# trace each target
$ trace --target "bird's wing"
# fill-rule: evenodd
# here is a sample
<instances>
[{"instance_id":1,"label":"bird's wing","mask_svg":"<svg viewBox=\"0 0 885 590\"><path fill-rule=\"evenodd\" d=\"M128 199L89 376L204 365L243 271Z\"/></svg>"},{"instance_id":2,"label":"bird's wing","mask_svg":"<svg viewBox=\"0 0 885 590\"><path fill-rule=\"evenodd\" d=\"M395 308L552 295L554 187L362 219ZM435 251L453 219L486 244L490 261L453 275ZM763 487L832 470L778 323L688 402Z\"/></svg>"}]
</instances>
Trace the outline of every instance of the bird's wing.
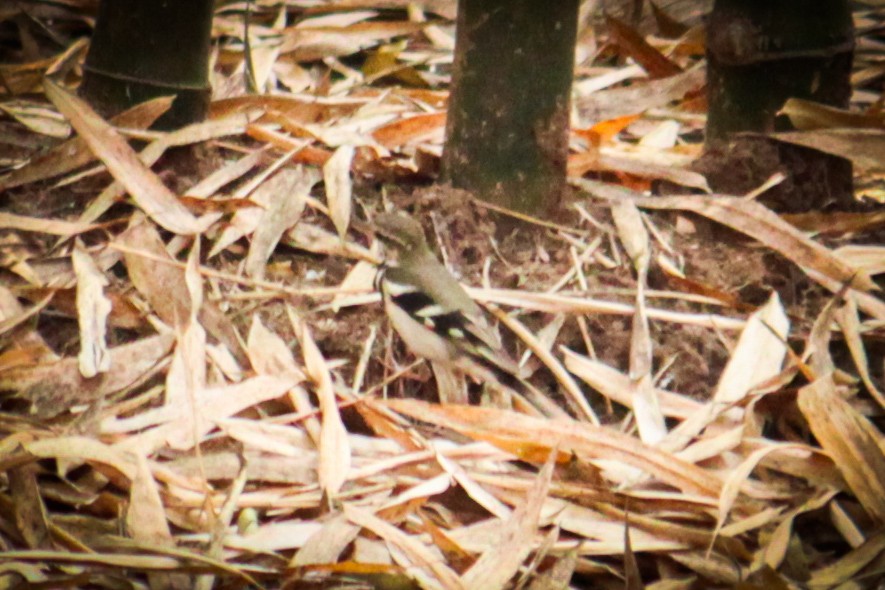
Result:
<instances>
[{"instance_id":1,"label":"bird's wing","mask_svg":"<svg viewBox=\"0 0 885 590\"><path fill-rule=\"evenodd\" d=\"M436 259L432 258L421 265L420 276L409 268L393 267L386 269L382 283L386 297L429 330L456 343L464 352L501 370L519 376L519 367L505 352L499 339L489 326L481 310L454 278Z\"/></svg>"}]
</instances>

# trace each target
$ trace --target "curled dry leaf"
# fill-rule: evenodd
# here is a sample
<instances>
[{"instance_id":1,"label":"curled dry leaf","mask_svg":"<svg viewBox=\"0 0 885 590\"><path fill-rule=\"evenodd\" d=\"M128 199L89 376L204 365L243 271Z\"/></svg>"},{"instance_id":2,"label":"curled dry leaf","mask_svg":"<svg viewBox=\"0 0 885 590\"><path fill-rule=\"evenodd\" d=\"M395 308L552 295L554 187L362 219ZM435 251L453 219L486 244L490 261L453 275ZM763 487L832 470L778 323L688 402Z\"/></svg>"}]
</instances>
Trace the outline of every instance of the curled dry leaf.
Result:
<instances>
[{"instance_id":1,"label":"curled dry leaf","mask_svg":"<svg viewBox=\"0 0 885 590\"><path fill-rule=\"evenodd\" d=\"M107 319L112 307L111 303L105 296L103 291L109 282L80 243L77 243L72 253L73 268L77 276L77 314L80 331L80 352L78 356L80 372L87 379L109 370L111 358L108 352L106 337Z\"/></svg>"},{"instance_id":2,"label":"curled dry leaf","mask_svg":"<svg viewBox=\"0 0 885 590\"><path fill-rule=\"evenodd\" d=\"M332 156L323 166L323 175L325 183L326 196L331 218L339 235L343 239L349 225L352 205L352 181L350 169L355 152L354 145L343 145L336 150Z\"/></svg>"},{"instance_id":3,"label":"curled dry leaf","mask_svg":"<svg viewBox=\"0 0 885 590\"><path fill-rule=\"evenodd\" d=\"M284 233L298 222L304 210L306 197L318 179L312 170L299 166L295 168L283 168L266 183L272 185L271 189L273 196L269 206L263 210L258 218L246 260L246 272L251 276L261 280L264 276L267 261Z\"/></svg>"},{"instance_id":4,"label":"curled dry leaf","mask_svg":"<svg viewBox=\"0 0 885 590\"><path fill-rule=\"evenodd\" d=\"M780 373L787 350L786 341L790 325L777 294L773 293L766 304L756 312L750 316L737 344L721 376L714 395L714 401L723 405L729 405L739 401L756 386L774 377Z\"/></svg>"}]
</instances>

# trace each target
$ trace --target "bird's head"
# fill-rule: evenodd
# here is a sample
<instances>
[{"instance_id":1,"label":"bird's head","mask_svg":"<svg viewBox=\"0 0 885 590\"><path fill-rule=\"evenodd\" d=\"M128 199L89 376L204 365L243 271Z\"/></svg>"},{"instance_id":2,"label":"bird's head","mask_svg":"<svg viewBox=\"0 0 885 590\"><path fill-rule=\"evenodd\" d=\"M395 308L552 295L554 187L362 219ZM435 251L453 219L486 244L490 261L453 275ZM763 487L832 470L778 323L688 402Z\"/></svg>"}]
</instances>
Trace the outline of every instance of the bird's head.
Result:
<instances>
[{"instance_id":1,"label":"bird's head","mask_svg":"<svg viewBox=\"0 0 885 590\"><path fill-rule=\"evenodd\" d=\"M382 213L375 216L373 221L376 234L386 247L392 249L401 256L407 256L421 253L427 251L428 247L422 227L417 221L403 214L397 213Z\"/></svg>"}]
</instances>

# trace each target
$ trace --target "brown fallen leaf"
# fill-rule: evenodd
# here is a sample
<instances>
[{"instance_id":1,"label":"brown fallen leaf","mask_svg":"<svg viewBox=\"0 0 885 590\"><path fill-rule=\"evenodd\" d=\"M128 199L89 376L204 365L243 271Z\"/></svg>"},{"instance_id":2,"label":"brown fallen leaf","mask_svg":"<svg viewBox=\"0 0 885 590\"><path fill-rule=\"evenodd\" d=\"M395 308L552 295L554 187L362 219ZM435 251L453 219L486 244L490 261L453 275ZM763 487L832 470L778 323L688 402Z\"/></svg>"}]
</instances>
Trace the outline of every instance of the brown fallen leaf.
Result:
<instances>
[{"instance_id":1,"label":"brown fallen leaf","mask_svg":"<svg viewBox=\"0 0 885 590\"><path fill-rule=\"evenodd\" d=\"M458 576L443 560L434 546L429 547L416 536L410 535L380 518L365 508L359 507L352 503L345 503L343 512L351 522L374 533L398 550L406 561L402 566L411 567L416 576L427 577L427 582L424 587L440 587L446 590L465 590Z\"/></svg>"},{"instance_id":2,"label":"brown fallen leaf","mask_svg":"<svg viewBox=\"0 0 885 590\"><path fill-rule=\"evenodd\" d=\"M459 406L441 406L413 400L388 400L383 403L371 402L422 421L452 429L478 440L484 440L509 452L520 453L520 449L533 447L542 452L557 444L561 450L573 452L578 457L587 460L605 459L639 469L667 484L691 493L713 497L718 496L722 484L718 477L699 467L676 458L672 455L645 445L633 437L605 428L583 423L535 418L497 409Z\"/></svg>"},{"instance_id":3,"label":"brown fallen leaf","mask_svg":"<svg viewBox=\"0 0 885 590\"><path fill-rule=\"evenodd\" d=\"M360 531L360 527L350 523L344 514L336 514L321 524L320 528L312 534L295 554L289 564L293 567L315 564L334 563L338 561L341 555L356 538Z\"/></svg>"},{"instance_id":4,"label":"brown fallen leaf","mask_svg":"<svg viewBox=\"0 0 885 590\"><path fill-rule=\"evenodd\" d=\"M10 524L14 524L17 533L21 535L28 547L32 549L45 548L50 548L52 544L50 536L48 514L41 495L37 480L40 470L36 463L31 462L5 471L8 478L8 494L13 507L13 514L5 519Z\"/></svg>"},{"instance_id":5,"label":"brown fallen leaf","mask_svg":"<svg viewBox=\"0 0 885 590\"><path fill-rule=\"evenodd\" d=\"M880 112L879 115L854 112L803 99L789 98L781 108L778 114L783 114L788 116L793 126L799 131L807 131L819 129L862 129L885 128L885 119Z\"/></svg>"},{"instance_id":6,"label":"brown fallen leaf","mask_svg":"<svg viewBox=\"0 0 885 590\"><path fill-rule=\"evenodd\" d=\"M651 79L663 78L681 73L682 69L663 55L646 41L636 30L625 23L611 16L606 16L606 23L613 42L626 54L631 57L645 69Z\"/></svg>"},{"instance_id":7,"label":"brown fallen leaf","mask_svg":"<svg viewBox=\"0 0 885 590\"><path fill-rule=\"evenodd\" d=\"M842 397L831 375L826 375L799 390L798 405L813 433L825 451L832 457L848 485L868 514L879 523L885 522L885 445L882 433Z\"/></svg>"},{"instance_id":8,"label":"brown fallen leaf","mask_svg":"<svg viewBox=\"0 0 885 590\"><path fill-rule=\"evenodd\" d=\"M84 139L78 136L66 141L34 159L27 165L0 178L0 190L6 189L54 177L71 171L95 160L96 156L89 148ZM168 110L173 101L173 97L159 97L135 106L114 117L110 121L115 127L133 129L146 129Z\"/></svg>"},{"instance_id":9,"label":"brown fallen leaf","mask_svg":"<svg viewBox=\"0 0 885 590\"><path fill-rule=\"evenodd\" d=\"M331 218L339 236L343 240L350 222L352 203L352 190L353 184L351 176L351 167L355 152L354 145L342 145L336 149L332 156L323 166L323 174L326 192L326 198Z\"/></svg>"},{"instance_id":10,"label":"brown fallen leaf","mask_svg":"<svg viewBox=\"0 0 885 590\"><path fill-rule=\"evenodd\" d=\"M46 80L44 84L46 93L61 113L65 115L84 140L117 180L122 183L139 206L161 226L172 232L187 235L200 233L208 227L210 220L199 220L191 214L169 189L160 181L158 176L143 164L134 151L116 130L94 112L89 105L53 82Z\"/></svg>"},{"instance_id":11,"label":"brown fallen leaf","mask_svg":"<svg viewBox=\"0 0 885 590\"><path fill-rule=\"evenodd\" d=\"M436 136L444 130L446 119L446 112L438 112L434 113L427 113L401 118L380 127L371 133L374 139L388 149L397 149L404 145L417 143Z\"/></svg>"},{"instance_id":12,"label":"brown fallen leaf","mask_svg":"<svg viewBox=\"0 0 885 590\"><path fill-rule=\"evenodd\" d=\"M17 396L30 401L35 415L43 417L52 417L64 412L77 405L93 403L103 396L131 385L149 371L170 351L174 338L170 335L158 335L109 349L110 370L92 379L86 379L80 374L78 358L69 357L56 362L24 367L17 367L0 373L0 387L16 392Z\"/></svg>"},{"instance_id":13,"label":"brown fallen leaf","mask_svg":"<svg viewBox=\"0 0 885 590\"><path fill-rule=\"evenodd\" d=\"M776 140L807 147L823 152L851 160L859 169L868 173L885 173L885 130L879 129L820 129L811 131L780 132L769 135Z\"/></svg>"},{"instance_id":14,"label":"brown fallen leaf","mask_svg":"<svg viewBox=\"0 0 885 590\"><path fill-rule=\"evenodd\" d=\"M163 261L174 262L155 228L145 219L136 217L128 229L117 238L117 242L123 247L126 266L133 284L163 321L171 327L184 322L189 316L191 305L186 287L184 270L173 264L164 264ZM245 364L246 360L233 326L230 321L214 303L207 301L200 310L200 323Z\"/></svg>"},{"instance_id":15,"label":"brown fallen leaf","mask_svg":"<svg viewBox=\"0 0 885 590\"><path fill-rule=\"evenodd\" d=\"M555 463L556 451L551 449L548 459L539 472L533 486L528 492L524 501L505 522L501 528L501 535L497 544L489 547L463 575L462 582L467 590L481 590L507 587L507 583L517 574L523 562L534 547L533 538L537 534L541 512L547 498Z\"/></svg>"},{"instance_id":16,"label":"brown fallen leaf","mask_svg":"<svg viewBox=\"0 0 885 590\"><path fill-rule=\"evenodd\" d=\"M126 531L135 540L151 547L174 549L176 544L171 532L158 486L152 474L146 457L136 454L135 463L137 469L136 475L131 484L129 499L125 517ZM186 574L153 572L148 574L151 586L172 589L188 587L189 578Z\"/></svg>"},{"instance_id":17,"label":"brown fallen leaf","mask_svg":"<svg viewBox=\"0 0 885 590\"><path fill-rule=\"evenodd\" d=\"M839 283L846 283L859 290L878 290L877 286L867 274L852 267L827 248L809 238L759 202L736 197L723 195L690 195L666 197L642 197L632 191L598 182L581 179L573 181L576 185L599 197L614 200L630 198L641 208L690 211L702 215L756 239L800 266L814 270Z\"/></svg>"},{"instance_id":18,"label":"brown fallen leaf","mask_svg":"<svg viewBox=\"0 0 885 590\"><path fill-rule=\"evenodd\" d=\"M347 431L341 419L331 375L325 359L313 339L308 327L295 313L291 307L287 307L289 317L302 348L306 373L313 383L317 394L322 415L321 422L321 432L319 441L320 461L318 467L319 482L328 497L336 497L347 478L351 467L352 456Z\"/></svg>"},{"instance_id":19,"label":"brown fallen leaf","mask_svg":"<svg viewBox=\"0 0 885 590\"><path fill-rule=\"evenodd\" d=\"M245 268L248 275L260 280L264 278L267 262L284 233L297 224L304 210L307 197L318 178L314 170L299 166L294 168L284 168L262 185L263 192L270 191L272 198L267 208L262 210L257 217L257 224L252 235L252 239L246 259Z\"/></svg>"}]
</instances>

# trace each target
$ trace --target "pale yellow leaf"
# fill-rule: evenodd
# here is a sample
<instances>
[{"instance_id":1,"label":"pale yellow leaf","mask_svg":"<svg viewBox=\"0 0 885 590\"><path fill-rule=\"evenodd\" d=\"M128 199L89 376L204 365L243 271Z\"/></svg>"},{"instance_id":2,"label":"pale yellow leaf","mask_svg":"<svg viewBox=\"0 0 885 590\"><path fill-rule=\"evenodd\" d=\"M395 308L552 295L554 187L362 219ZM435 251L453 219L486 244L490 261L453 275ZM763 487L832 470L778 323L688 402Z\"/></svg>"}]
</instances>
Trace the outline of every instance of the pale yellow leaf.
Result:
<instances>
[{"instance_id":1,"label":"pale yellow leaf","mask_svg":"<svg viewBox=\"0 0 885 590\"><path fill-rule=\"evenodd\" d=\"M321 486L330 497L336 496L346 480L351 467L351 452L346 430L340 416L331 375L325 359L314 341L307 325L299 318L291 307L287 307L289 317L302 348L306 372L315 387L321 411L320 462L318 466L318 474Z\"/></svg>"},{"instance_id":2,"label":"pale yellow leaf","mask_svg":"<svg viewBox=\"0 0 885 590\"><path fill-rule=\"evenodd\" d=\"M326 196L331 218L339 235L342 239L346 233L350 220L352 205L352 181L350 169L355 152L354 145L341 145L323 167L323 175L325 183Z\"/></svg>"},{"instance_id":3,"label":"pale yellow leaf","mask_svg":"<svg viewBox=\"0 0 885 590\"><path fill-rule=\"evenodd\" d=\"M91 378L110 369L111 358L108 351L106 339L107 318L113 306L104 294L104 289L108 284L108 280L95 263L82 244L78 241L72 253L73 270L77 276L77 308L80 333L80 352L78 356L80 372L86 378Z\"/></svg>"},{"instance_id":4,"label":"pale yellow leaf","mask_svg":"<svg viewBox=\"0 0 885 590\"><path fill-rule=\"evenodd\" d=\"M621 242L632 261L635 269L640 276L644 276L647 269L650 257L650 246L648 233L642 220L642 216L635 204L627 200L620 200L611 203L611 214Z\"/></svg>"},{"instance_id":5,"label":"pale yellow leaf","mask_svg":"<svg viewBox=\"0 0 885 590\"><path fill-rule=\"evenodd\" d=\"M786 340L789 330L789 321L783 309L777 294L773 293L766 304L751 315L739 339L738 343L721 376L714 395L714 401L724 405L738 402L756 386L774 377L780 373L786 353Z\"/></svg>"}]
</instances>

